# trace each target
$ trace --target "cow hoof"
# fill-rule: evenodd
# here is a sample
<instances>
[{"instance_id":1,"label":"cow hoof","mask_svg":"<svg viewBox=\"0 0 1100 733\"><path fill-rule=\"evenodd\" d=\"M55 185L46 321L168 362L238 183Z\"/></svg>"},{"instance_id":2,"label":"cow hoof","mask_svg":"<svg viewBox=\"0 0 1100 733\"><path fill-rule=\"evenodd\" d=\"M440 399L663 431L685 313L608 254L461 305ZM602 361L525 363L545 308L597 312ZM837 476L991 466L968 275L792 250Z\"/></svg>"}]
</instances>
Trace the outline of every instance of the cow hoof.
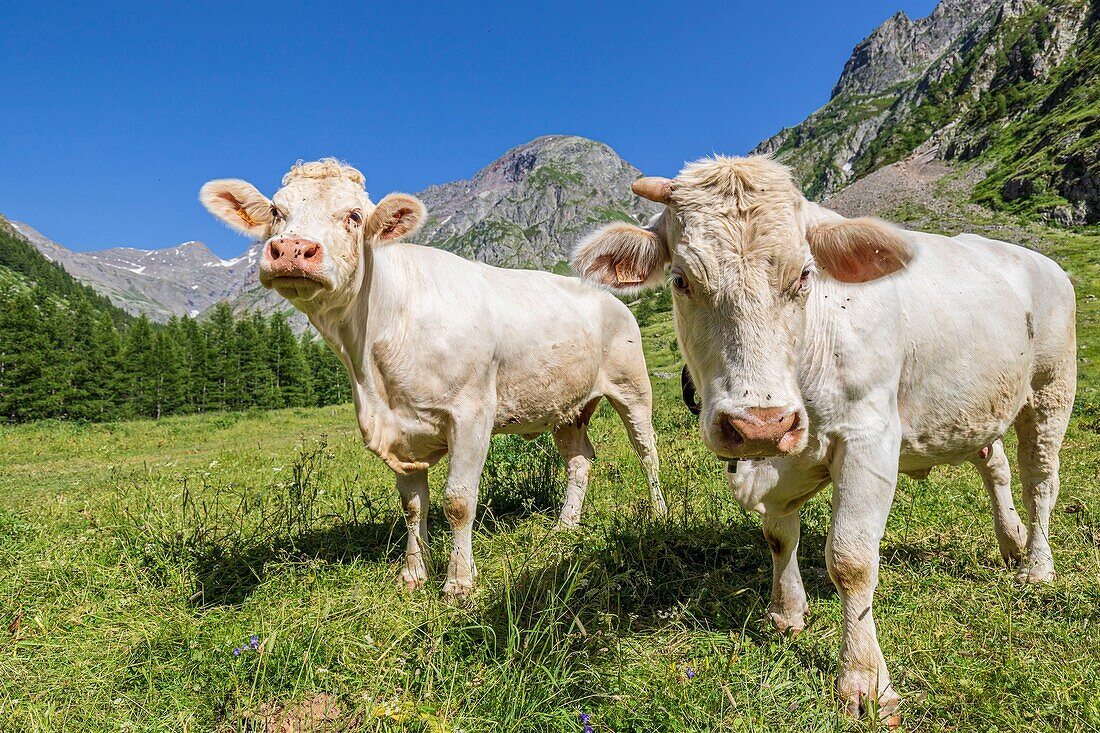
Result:
<instances>
[{"instance_id":1,"label":"cow hoof","mask_svg":"<svg viewBox=\"0 0 1100 733\"><path fill-rule=\"evenodd\" d=\"M468 598L472 595L474 588L472 583L465 583L449 579L443 585L443 595L446 600L453 602L458 602Z\"/></svg>"},{"instance_id":2,"label":"cow hoof","mask_svg":"<svg viewBox=\"0 0 1100 733\"><path fill-rule=\"evenodd\" d=\"M857 673L843 673L837 683L837 691L847 713L854 717L876 714L879 720L892 729L901 725L898 710L901 700L889 684L884 690L878 691L877 701L869 691L877 688L876 681L873 675Z\"/></svg>"},{"instance_id":3,"label":"cow hoof","mask_svg":"<svg viewBox=\"0 0 1100 733\"><path fill-rule=\"evenodd\" d=\"M422 568L418 570L412 570L406 567L401 574L401 582L405 589L410 592L418 590L422 588L426 581L426 574Z\"/></svg>"},{"instance_id":4,"label":"cow hoof","mask_svg":"<svg viewBox=\"0 0 1100 733\"><path fill-rule=\"evenodd\" d=\"M1033 567L1024 566L1019 569L1016 574L1016 581L1021 583L1028 584L1050 583L1054 581L1056 574L1053 568Z\"/></svg>"},{"instance_id":5,"label":"cow hoof","mask_svg":"<svg viewBox=\"0 0 1100 733\"><path fill-rule=\"evenodd\" d=\"M806 627L805 617L808 609L797 612L787 612L777 606L772 606L769 610L769 619L773 626L782 634L791 638L797 637Z\"/></svg>"},{"instance_id":6,"label":"cow hoof","mask_svg":"<svg viewBox=\"0 0 1100 733\"><path fill-rule=\"evenodd\" d=\"M1022 565L1026 554L1024 548L1001 548L1001 557L1006 566L1010 568L1018 568Z\"/></svg>"}]
</instances>

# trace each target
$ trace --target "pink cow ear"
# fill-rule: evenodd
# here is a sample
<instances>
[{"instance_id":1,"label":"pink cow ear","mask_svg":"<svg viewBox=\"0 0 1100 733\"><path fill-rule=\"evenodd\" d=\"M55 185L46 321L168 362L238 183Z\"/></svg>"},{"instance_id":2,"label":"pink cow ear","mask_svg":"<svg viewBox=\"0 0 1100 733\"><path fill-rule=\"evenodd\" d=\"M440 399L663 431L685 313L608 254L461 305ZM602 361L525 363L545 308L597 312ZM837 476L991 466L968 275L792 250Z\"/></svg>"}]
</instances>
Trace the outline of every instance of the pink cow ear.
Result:
<instances>
[{"instance_id":1,"label":"pink cow ear","mask_svg":"<svg viewBox=\"0 0 1100 733\"><path fill-rule=\"evenodd\" d=\"M273 220L272 203L248 182L238 179L220 179L210 181L202 186L199 197L201 202L210 213L231 228L238 232L254 238L263 238L267 233Z\"/></svg>"},{"instance_id":2,"label":"pink cow ear","mask_svg":"<svg viewBox=\"0 0 1100 733\"><path fill-rule=\"evenodd\" d=\"M573 269L583 278L596 284L606 286L616 293L628 294L659 286L664 282L664 267L669 261L667 247L657 232L637 226L623 223L615 223L602 228L583 239L577 246L572 259Z\"/></svg>"},{"instance_id":3,"label":"pink cow ear","mask_svg":"<svg viewBox=\"0 0 1100 733\"><path fill-rule=\"evenodd\" d=\"M887 276L905 267L913 255L911 246L901 230L885 222L869 218L859 218L823 222L811 227L807 233L807 239L815 260L819 266L837 280L850 283L861 283Z\"/></svg>"},{"instance_id":4,"label":"pink cow ear","mask_svg":"<svg viewBox=\"0 0 1100 733\"><path fill-rule=\"evenodd\" d=\"M407 194L393 193L383 198L372 213L367 225L367 230L372 236L376 236L383 241L394 241L413 234L421 225L426 218L426 208L420 200Z\"/></svg>"}]
</instances>

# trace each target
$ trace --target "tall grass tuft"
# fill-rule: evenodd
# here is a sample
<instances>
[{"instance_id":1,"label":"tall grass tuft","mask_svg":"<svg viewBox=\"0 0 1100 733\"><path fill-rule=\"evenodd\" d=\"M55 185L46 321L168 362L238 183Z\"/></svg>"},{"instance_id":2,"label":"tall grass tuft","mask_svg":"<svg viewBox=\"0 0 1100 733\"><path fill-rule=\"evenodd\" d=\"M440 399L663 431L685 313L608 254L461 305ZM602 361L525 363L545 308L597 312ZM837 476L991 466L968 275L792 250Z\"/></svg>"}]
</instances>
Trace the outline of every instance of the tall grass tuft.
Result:
<instances>
[{"instance_id":1,"label":"tall grass tuft","mask_svg":"<svg viewBox=\"0 0 1100 733\"><path fill-rule=\"evenodd\" d=\"M318 559L330 562L348 562L366 556L387 556L401 534L395 514L384 518L367 493L357 488L355 480L345 480L332 497L326 471L333 458L325 435L298 448L297 455L281 474L286 477L273 485L242 487L232 484L212 484L206 474L180 477L179 506L165 506L162 498L146 493L144 506L135 513L128 505L116 507L112 524L123 545L140 558L153 580L166 584L172 575L182 575L195 586L190 601L202 606L239 603L262 581L265 565L274 560L291 562Z\"/></svg>"},{"instance_id":2,"label":"tall grass tuft","mask_svg":"<svg viewBox=\"0 0 1100 733\"><path fill-rule=\"evenodd\" d=\"M565 479L564 463L550 436L545 434L534 440L526 440L513 434L494 437L481 479L479 494L480 502L484 507L483 517L491 521L499 521L507 517L517 518L540 512L559 510L564 499Z\"/></svg>"}]
</instances>

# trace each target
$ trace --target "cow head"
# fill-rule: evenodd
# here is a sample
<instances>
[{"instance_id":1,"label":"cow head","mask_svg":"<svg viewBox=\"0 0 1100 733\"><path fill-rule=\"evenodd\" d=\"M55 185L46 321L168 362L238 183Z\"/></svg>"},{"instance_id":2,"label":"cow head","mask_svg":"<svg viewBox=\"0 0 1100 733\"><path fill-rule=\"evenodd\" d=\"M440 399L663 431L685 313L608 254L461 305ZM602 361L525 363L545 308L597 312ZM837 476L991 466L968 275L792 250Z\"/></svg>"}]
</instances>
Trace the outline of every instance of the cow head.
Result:
<instances>
[{"instance_id":1,"label":"cow head","mask_svg":"<svg viewBox=\"0 0 1100 733\"><path fill-rule=\"evenodd\" d=\"M374 205L364 187L364 177L359 171L332 158L314 162L296 164L282 179L282 188L269 200L249 183L238 179L221 179L208 182L200 190L200 200L213 215L238 232L264 242L259 274L262 285L275 290L297 307L309 314L345 304L358 292L371 247L414 233L426 215L421 201L403 193L390 194Z\"/></svg>"},{"instance_id":2,"label":"cow head","mask_svg":"<svg viewBox=\"0 0 1100 733\"><path fill-rule=\"evenodd\" d=\"M705 445L727 459L797 453L806 447L807 417L798 381L808 295L818 274L848 282L864 282L898 271L910 258L910 248L902 233L884 223L866 219L847 220L805 201L785 167L766 157L716 158L690 163L675 179L641 178L632 186L635 193L666 206L645 228L626 224L611 224L579 242L572 264L583 277L623 294L662 284L669 266L677 335L701 402L700 429Z\"/></svg>"}]
</instances>

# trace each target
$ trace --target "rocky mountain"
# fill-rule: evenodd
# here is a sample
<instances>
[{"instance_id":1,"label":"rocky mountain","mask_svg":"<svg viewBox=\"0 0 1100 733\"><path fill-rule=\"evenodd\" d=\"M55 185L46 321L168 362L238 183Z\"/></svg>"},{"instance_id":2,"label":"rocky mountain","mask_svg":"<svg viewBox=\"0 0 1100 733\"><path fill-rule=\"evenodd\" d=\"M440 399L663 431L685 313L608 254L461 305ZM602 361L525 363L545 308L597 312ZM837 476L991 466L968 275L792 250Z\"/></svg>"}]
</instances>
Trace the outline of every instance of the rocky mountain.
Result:
<instances>
[{"instance_id":1,"label":"rocky mountain","mask_svg":"<svg viewBox=\"0 0 1100 733\"><path fill-rule=\"evenodd\" d=\"M431 187L418 194L428 207L429 219L415 238L417 242L447 249L468 258L508 267L564 267L576 239L598 223L616 220L636 222L656 212L656 205L630 194L630 184L642 174L605 144L576 136L544 136L512 149L469 179Z\"/></svg>"},{"instance_id":2,"label":"rocky mountain","mask_svg":"<svg viewBox=\"0 0 1100 733\"><path fill-rule=\"evenodd\" d=\"M855 48L828 103L801 123L761 143L753 152L770 153L792 166L810 196L822 197L931 143L940 158L980 170L970 196L986 205L1064 224L1100 223L1100 4L1086 0L943 0L930 16L914 21L898 12Z\"/></svg>"},{"instance_id":3,"label":"rocky mountain","mask_svg":"<svg viewBox=\"0 0 1100 733\"><path fill-rule=\"evenodd\" d=\"M11 226L49 260L62 266L69 274L92 286L119 307L132 314L145 313L155 320L164 321L173 315L197 316L217 302L236 297L246 283L254 278L258 263L258 248L249 249L240 257L230 260L221 260L204 243L193 241L164 249L144 250L121 247L89 252L75 252L51 240L28 224L12 221Z\"/></svg>"}]
</instances>

